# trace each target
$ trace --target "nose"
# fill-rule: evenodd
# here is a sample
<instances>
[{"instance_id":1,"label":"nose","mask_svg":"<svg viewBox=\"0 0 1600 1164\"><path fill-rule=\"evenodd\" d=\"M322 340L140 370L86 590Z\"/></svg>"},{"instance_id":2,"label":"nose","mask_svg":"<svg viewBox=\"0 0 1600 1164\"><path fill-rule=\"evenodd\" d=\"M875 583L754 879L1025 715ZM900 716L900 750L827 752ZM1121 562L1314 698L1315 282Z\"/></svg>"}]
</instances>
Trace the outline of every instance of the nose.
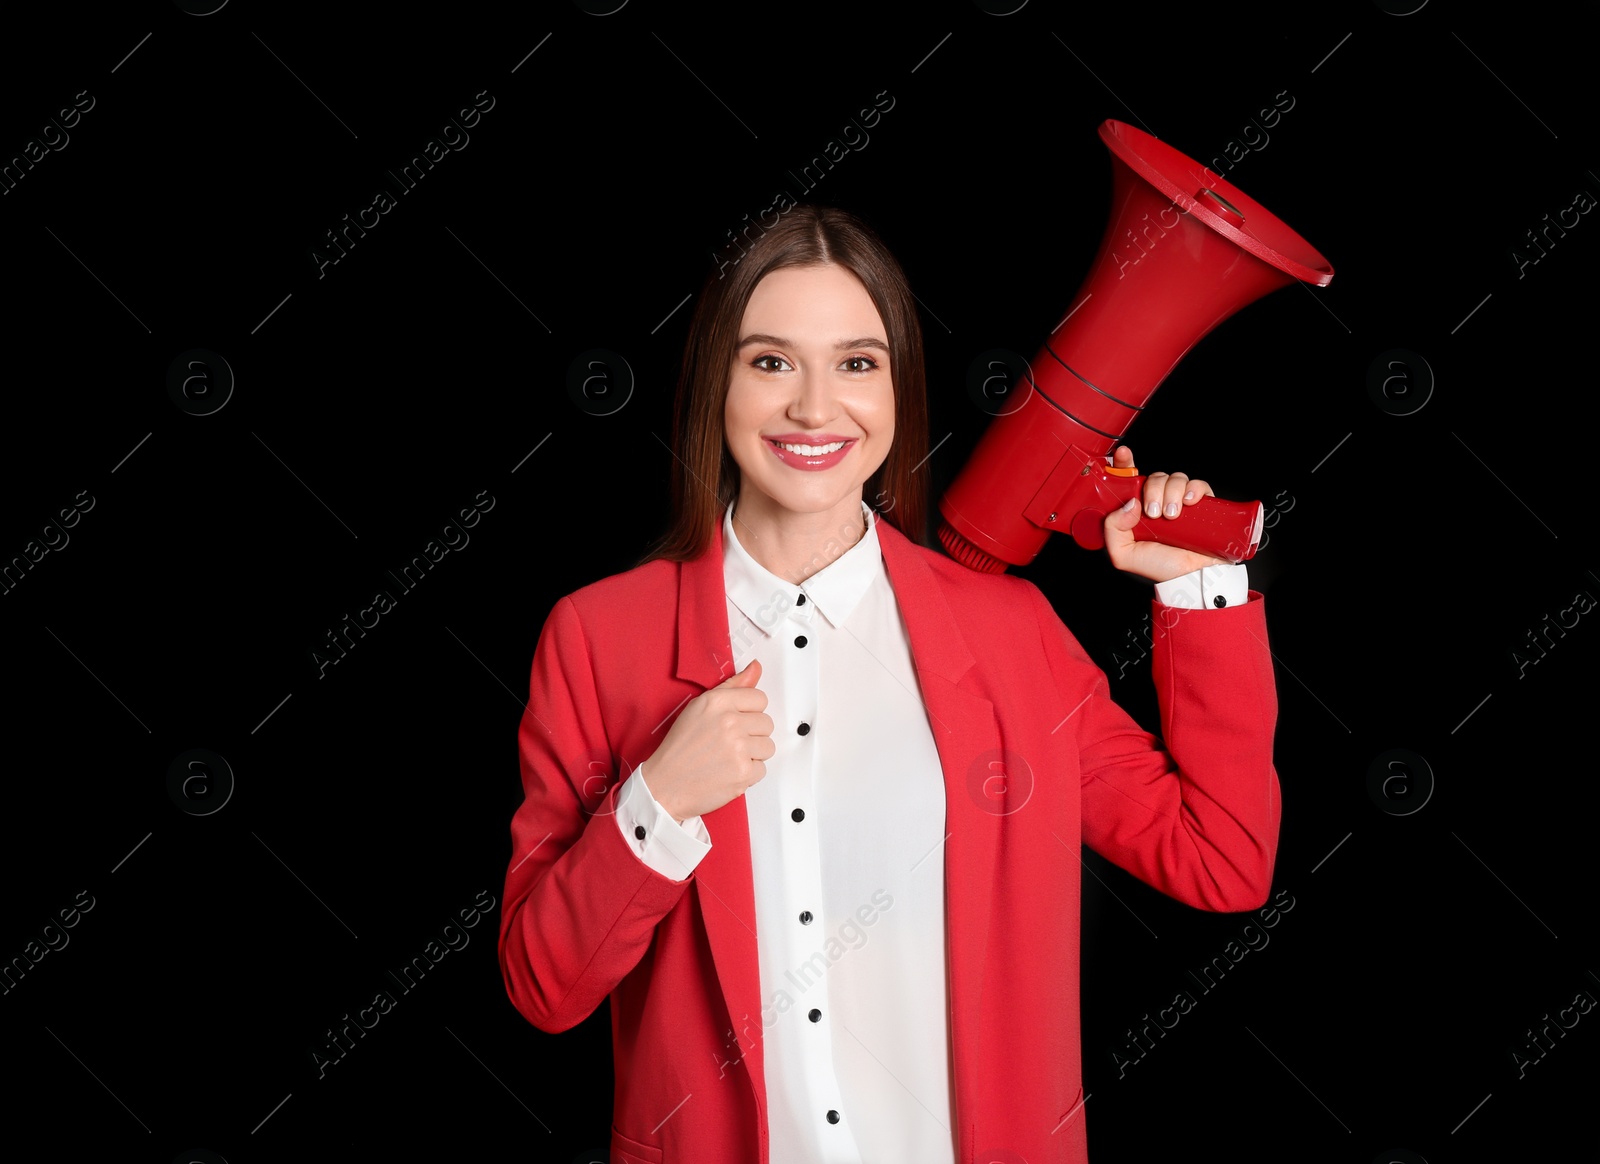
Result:
<instances>
[{"instance_id":1,"label":"nose","mask_svg":"<svg viewBox=\"0 0 1600 1164\"><path fill-rule=\"evenodd\" d=\"M796 393L788 408L788 416L797 426L814 431L820 429L838 413L833 378L829 369L816 370L808 368L802 371L795 379Z\"/></svg>"}]
</instances>

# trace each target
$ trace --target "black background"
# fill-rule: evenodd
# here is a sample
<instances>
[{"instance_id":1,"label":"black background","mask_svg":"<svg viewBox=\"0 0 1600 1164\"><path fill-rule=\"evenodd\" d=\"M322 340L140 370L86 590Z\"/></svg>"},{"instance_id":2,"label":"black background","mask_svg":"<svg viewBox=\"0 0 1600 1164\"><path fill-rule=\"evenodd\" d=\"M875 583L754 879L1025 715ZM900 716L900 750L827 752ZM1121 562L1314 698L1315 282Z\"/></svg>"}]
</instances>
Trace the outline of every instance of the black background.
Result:
<instances>
[{"instance_id":1,"label":"black background","mask_svg":"<svg viewBox=\"0 0 1600 1164\"><path fill-rule=\"evenodd\" d=\"M1250 579L1266 596L1281 701L1277 746L1285 816L1275 878L1294 910L1136 1066L1118 1073L1126 1030L1182 990L1248 919L1187 910L1089 853L1085 884L1083 1049L1090 1141L1097 1164L1224 1150L1234 1159L1477 1161L1594 1141L1591 1100L1600 1014L1585 1017L1519 1078L1528 1031L1600 984L1592 919L1593 709L1599 560L1589 548L1594 226L1586 216L1519 272L1526 232L1599 188L1583 5L1500 8L1490 24L1438 0L1405 17L1364 2L1315 6L1127 6L1113 14L1035 0L1007 17L965 2L876 8L833 4L696 12L636 0L606 17L566 4L347 9L234 2L203 18L158 2L7 16L0 150L9 159L79 92L94 98L69 136L0 199L7 284L3 559L61 535L48 525L85 490L94 506L0 594L9 722L0 957L9 963L82 891L95 905L0 1001L12 1081L1 1100L11 1138L160 1162L200 1146L234 1163L448 1153L568 1162L606 1143L612 1084L606 1010L559 1037L532 1029L507 1002L494 952L498 907L323 1078L311 1052L482 891L500 899L520 786L514 742L537 633L557 597L633 563L666 520L671 394L694 294L720 244L881 93L894 104L811 196L865 216L899 256L925 309L936 498L983 431L965 384L973 357L997 346L1029 354L1069 304L1103 231L1110 169L1095 127L1115 116L1206 161L1283 93L1294 103L1227 175L1329 256L1333 285L1279 290L1216 330L1171 374L1130 439L1142 467L1182 469L1279 511ZM1127 646L1147 610L1148 588L1058 538L1028 569L1140 719L1156 722L1148 666ZM310 251L480 91L494 97L469 139L321 278ZM434 571L321 677L311 652L483 490L495 505ZM581 412L565 391L573 357L596 346L623 355L637 379L628 405L608 417ZM237 384L219 412L193 416L168 398L168 366L197 347L224 356ZM1391 348L1420 354L1437 380L1424 408L1399 416L1368 396L1368 366ZM217 783L182 809L166 790L168 765L195 747L226 758L235 786L219 810ZM1384 807L1368 795L1368 767L1390 748L1423 756L1435 778ZM1016 1070L1031 1070L1021 1015Z\"/></svg>"}]
</instances>

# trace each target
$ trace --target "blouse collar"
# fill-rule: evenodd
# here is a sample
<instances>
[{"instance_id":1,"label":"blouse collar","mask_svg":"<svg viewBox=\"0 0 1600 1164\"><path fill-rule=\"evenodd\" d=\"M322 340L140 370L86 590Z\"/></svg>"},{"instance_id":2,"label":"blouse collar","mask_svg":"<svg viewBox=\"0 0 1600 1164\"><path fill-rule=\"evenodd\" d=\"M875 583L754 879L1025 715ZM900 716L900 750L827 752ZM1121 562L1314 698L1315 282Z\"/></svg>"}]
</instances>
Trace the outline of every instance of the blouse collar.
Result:
<instances>
[{"instance_id":1,"label":"blouse collar","mask_svg":"<svg viewBox=\"0 0 1600 1164\"><path fill-rule=\"evenodd\" d=\"M867 525L864 535L841 552L844 537L854 534L854 529L844 530L819 551L819 568L799 584L771 573L751 556L736 536L733 518L733 502L725 509L722 525L724 579L728 599L767 635L783 614L795 606L801 594L836 628L843 625L877 576L885 572L876 528L877 516L863 500L860 506Z\"/></svg>"}]
</instances>

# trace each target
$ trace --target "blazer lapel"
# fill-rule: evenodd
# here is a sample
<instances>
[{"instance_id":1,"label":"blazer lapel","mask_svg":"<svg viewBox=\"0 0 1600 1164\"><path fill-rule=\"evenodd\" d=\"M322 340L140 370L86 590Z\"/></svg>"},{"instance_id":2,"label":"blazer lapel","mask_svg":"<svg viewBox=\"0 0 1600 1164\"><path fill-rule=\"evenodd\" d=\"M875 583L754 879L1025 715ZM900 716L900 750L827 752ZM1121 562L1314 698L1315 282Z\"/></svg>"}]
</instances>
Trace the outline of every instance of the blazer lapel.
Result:
<instances>
[{"instance_id":1,"label":"blazer lapel","mask_svg":"<svg viewBox=\"0 0 1600 1164\"><path fill-rule=\"evenodd\" d=\"M976 661L957 625L938 578L919 548L886 521L877 524L886 569L908 629L911 649L941 764L946 792L945 907L956 1102L963 1154L975 1151L969 1117L961 1114L961 1097L977 1095L979 1054L956 1055L956 1049L982 1046L987 1034L977 1027L1001 829L1005 818L986 810L981 802L988 761L1000 757L1002 740L992 703L963 686Z\"/></svg>"},{"instance_id":2,"label":"blazer lapel","mask_svg":"<svg viewBox=\"0 0 1600 1164\"><path fill-rule=\"evenodd\" d=\"M759 1036L748 1049L741 1038L749 1018L758 1032L762 1029L754 893L746 801L740 796L702 817L713 844L694 872L695 890L719 981L737 1041L727 1047L730 1058L742 1052L764 1126L766 1102L762 1048ZM698 693L720 683L734 673L728 624L721 523L715 523L709 548L697 558L679 566L677 677L695 685Z\"/></svg>"}]
</instances>

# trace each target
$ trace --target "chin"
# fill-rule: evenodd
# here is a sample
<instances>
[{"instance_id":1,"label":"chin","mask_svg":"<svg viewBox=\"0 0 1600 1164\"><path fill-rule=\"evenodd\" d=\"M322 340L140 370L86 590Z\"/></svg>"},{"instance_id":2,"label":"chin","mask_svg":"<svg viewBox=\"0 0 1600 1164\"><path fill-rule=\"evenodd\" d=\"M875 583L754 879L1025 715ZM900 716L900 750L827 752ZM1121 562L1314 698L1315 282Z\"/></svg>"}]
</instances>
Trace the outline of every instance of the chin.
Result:
<instances>
[{"instance_id":1,"label":"chin","mask_svg":"<svg viewBox=\"0 0 1600 1164\"><path fill-rule=\"evenodd\" d=\"M768 494L781 509L800 514L823 514L831 511L847 501L852 495L847 492L831 492L825 495L808 493L802 494L788 493Z\"/></svg>"}]
</instances>

